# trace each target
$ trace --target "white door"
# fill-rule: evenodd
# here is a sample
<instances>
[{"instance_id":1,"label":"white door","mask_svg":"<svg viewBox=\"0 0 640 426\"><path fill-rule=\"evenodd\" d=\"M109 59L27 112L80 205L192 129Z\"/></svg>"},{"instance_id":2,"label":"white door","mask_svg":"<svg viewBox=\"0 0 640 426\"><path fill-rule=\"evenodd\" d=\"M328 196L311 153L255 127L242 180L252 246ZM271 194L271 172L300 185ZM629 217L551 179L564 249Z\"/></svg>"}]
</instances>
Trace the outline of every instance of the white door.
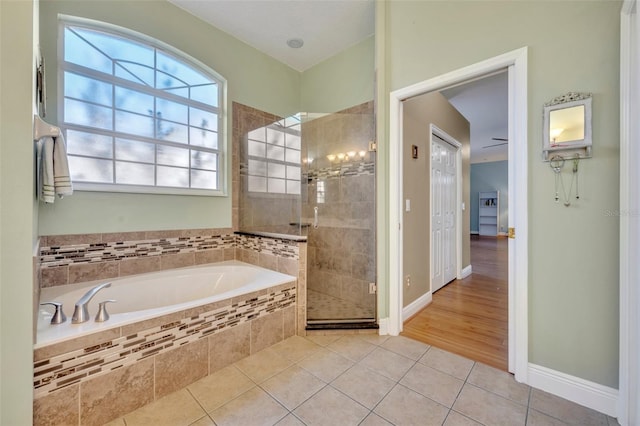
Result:
<instances>
[{"instance_id":1,"label":"white door","mask_svg":"<svg viewBox=\"0 0 640 426\"><path fill-rule=\"evenodd\" d=\"M456 278L457 273L456 269L457 261L456 229L457 171L457 149L435 134L432 134L431 143L431 204L432 218L431 225L432 233L431 258L431 271L432 293Z\"/></svg>"}]
</instances>

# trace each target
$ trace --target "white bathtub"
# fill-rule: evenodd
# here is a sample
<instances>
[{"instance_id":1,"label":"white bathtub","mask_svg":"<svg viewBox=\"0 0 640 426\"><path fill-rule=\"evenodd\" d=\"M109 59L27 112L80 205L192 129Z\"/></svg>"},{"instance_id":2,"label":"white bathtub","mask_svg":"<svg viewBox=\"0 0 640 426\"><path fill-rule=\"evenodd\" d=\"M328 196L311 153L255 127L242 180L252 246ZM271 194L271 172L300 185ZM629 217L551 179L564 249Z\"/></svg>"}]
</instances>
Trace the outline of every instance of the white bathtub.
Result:
<instances>
[{"instance_id":1,"label":"white bathtub","mask_svg":"<svg viewBox=\"0 0 640 426\"><path fill-rule=\"evenodd\" d=\"M136 275L127 277L45 288L41 290L40 303L53 301L63 303L63 309L68 321L55 325L50 324L54 310L53 306L40 306L38 317L37 335L35 348L41 347L86 335L94 332L122 326L136 322L265 289L294 281L296 277L284 274L239 261L226 261L213 264ZM96 294L88 305L90 320L80 324L72 324L71 319L76 301L88 290L103 282L112 282L111 286L101 290ZM107 309L111 318L104 322L95 322L94 318L98 310L98 302L113 298L117 303L107 303Z\"/></svg>"}]
</instances>

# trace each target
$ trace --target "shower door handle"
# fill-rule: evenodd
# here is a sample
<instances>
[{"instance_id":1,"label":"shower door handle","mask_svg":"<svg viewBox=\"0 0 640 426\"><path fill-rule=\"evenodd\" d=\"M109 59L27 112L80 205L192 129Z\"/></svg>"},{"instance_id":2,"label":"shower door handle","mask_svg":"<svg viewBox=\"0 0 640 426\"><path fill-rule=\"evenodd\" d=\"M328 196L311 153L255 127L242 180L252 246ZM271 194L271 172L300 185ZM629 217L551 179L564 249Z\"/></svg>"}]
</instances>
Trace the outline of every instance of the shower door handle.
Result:
<instances>
[{"instance_id":1,"label":"shower door handle","mask_svg":"<svg viewBox=\"0 0 640 426\"><path fill-rule=\"evenodd\" d=\"M314 207L314 219L313 226L314 228L318 228L318 206Z\"/></svg>"}]
</instances>

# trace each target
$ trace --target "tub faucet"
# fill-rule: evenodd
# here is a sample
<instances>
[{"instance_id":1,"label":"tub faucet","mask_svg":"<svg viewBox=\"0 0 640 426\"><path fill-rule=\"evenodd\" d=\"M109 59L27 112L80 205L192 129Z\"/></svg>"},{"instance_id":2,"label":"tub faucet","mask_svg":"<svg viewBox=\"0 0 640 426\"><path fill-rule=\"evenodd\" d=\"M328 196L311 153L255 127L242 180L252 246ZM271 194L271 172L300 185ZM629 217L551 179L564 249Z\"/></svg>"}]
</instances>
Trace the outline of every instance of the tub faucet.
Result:
<instances>
[{"instance_id":1,"label":"tub faucet","mask_svg":"<svg viewBox=\"0 0 640 426\"><path fill-rule=\"evenodd\" d=\"M72 318L72 324L82 323L88 321L90 317L88 310L88 304L98 291L104 288L111 286L111 282L107 282L94 287L88 291L76 302L74 312Z\"/></svg>"}]
</instances>

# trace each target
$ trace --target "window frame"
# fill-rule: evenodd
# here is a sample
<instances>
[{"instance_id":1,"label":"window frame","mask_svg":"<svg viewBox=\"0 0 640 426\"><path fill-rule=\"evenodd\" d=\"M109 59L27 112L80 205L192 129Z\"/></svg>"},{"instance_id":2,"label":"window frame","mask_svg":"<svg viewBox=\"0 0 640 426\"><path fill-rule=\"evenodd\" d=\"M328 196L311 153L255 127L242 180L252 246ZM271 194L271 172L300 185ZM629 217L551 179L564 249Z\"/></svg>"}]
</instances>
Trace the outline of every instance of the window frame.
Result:
<instances>
[{"instance_id":1,"label":"window frame","mask_svg":"<svg viewBox=\"0 0 640 426\"><path fill-rule=\"evenodd\" d=\"M58 40L57 59L58 63L57 90L58 122L65 138L68 130L77 130L84 131L81 126L64 123L65 83L65 72L76 73L77 69L82 68L81 76L90 77L96 76L96 80L128 89L135 89L135 83L114 76L109 80L103 80L104 76L97 71L71 63L65 65L65 46L64 31L67 26L82 27L92 30L100 31L145 45L158 51L205 75L216 82L218 94L217 117L217 150L204 150L200 152L215 152L217 159L216 169L217 179L217 189L211 189L176 187L132 184L73 181L75 191L149 194L228 197L227 176L228 162L227 101L227 80L210 67L186 53L162 41L130 29L104 22L66 15L59 15L58 24ZM189 107L199 108L199 105L206 105L210 110L211 106L198 101L163 91L163 98L153 96L157 99L175 100ZM156 146L172 146L189 149L193 145L137 136L133 136L136 141L152 143ZM113 138L113 144L117 138L131 139L131 135L119 134L113 130L104 131L98 128L90 128L92 134L107 134ZM190 165L186 169L191 176L191 170L199 170ZM155 158L153 164L154 169L161 165ZM116 157L110 159L115 165ZM191 128L187 122L187 132Z\"/></svg>"}]
</instances>

